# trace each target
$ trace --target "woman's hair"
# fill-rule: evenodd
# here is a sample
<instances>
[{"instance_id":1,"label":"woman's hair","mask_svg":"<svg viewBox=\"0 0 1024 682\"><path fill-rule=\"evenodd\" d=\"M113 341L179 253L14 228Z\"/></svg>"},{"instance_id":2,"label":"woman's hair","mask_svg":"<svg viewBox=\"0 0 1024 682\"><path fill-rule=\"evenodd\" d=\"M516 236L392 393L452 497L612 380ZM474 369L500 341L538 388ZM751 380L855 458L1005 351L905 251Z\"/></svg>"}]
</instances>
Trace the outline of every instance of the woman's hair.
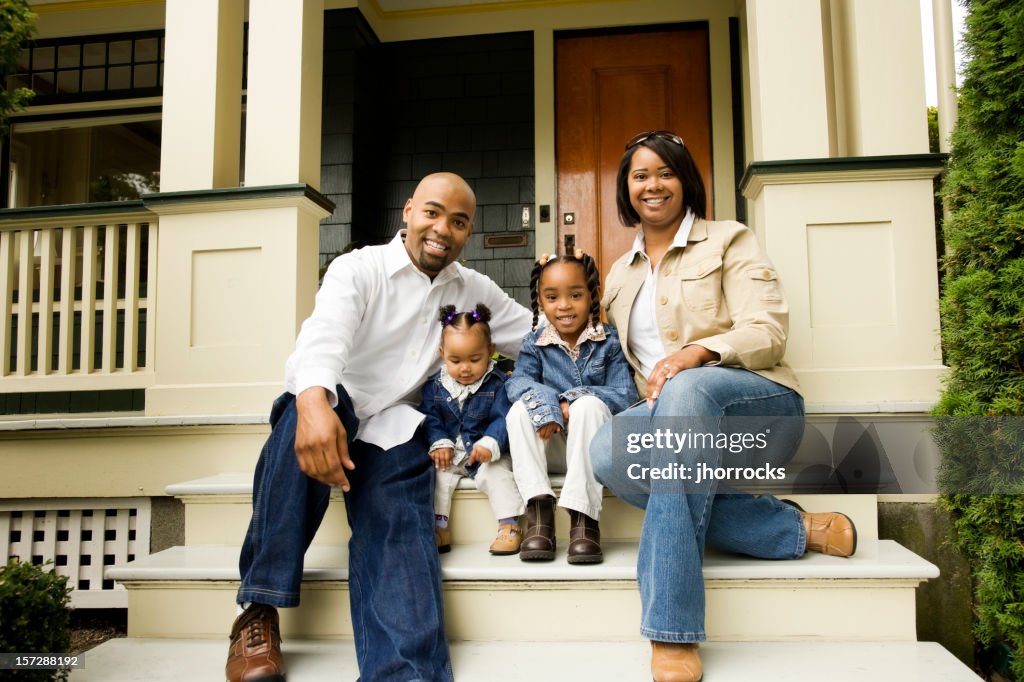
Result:
<instances>
[{"instance_id":1,"label":"woman's hair","mask_svg":"<svg viewBox=\"0 0 1024 682\"><path fill-rule=\"evenodd\" d=\"M439 320L442 326L442 330L449 327L461 331L467 330L476 325L480 328L488 345L492 342L489 322L491 318L491 312L487 306L479 302L472 310L458 312L455 305L444 305L439 310Z\"/></svg>"},{"instance_id":2,"label":"woman's hair","mask_svg":"<svg viewBox=\"0 0 1024 682\"><path fill-rule=\"evenodd\" d=\"M633 156L640 146L647 147L656 153L669 167L682 183L684 207L692 211L695 217L706 218L706 191L702 177L691 154L678 137L664 131L650 134L639 142L627 148L618 167L616 186L616 204L620 222L629 228L640 223L640 218L630 200L628 181L629 171Z\"/></svg>"},{"instance_id":3,"label":"woman's hair","mask_svg":"<svg viewBox=\"0 0 1024 682\"><path fill-rule=\"evenodd\" d=\"M600 305L599 298L600 276L594 259L588 254L582 253L580 259L573 255L542 257L535 265L532 271L530 283L531 305L533 313L532 329L536 330L539 319L539 284L542 273L545 269L556 263L562 263L579 265L583 270L591 300L590 313L590 323L595 326L599 324L600 318Z\"/></svg>"}]
</instances>

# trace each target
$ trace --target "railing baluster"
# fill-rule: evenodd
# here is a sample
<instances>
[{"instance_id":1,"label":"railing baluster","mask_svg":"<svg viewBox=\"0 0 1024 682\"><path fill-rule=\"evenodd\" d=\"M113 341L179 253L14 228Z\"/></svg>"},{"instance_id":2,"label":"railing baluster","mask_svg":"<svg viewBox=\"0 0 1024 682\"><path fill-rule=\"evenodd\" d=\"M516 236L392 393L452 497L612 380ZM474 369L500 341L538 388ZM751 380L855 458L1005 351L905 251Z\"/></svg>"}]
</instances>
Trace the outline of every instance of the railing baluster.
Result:
<instances>
[{"instance_id":1,"label":"railing baluster","mask_svg":"<svg viewBox=\"0 0 1024 682\"><path fill-rule=\"evenodd\" d=\"M103 315L103 324L101 368L104 373L110 373L115 370L116 358L118 282L119 225L115 224L107 224L105 230L104 294L102 307Z\"/></svg>"},{"instance_id":2,"label":"railing baluster","mask_svg":"<svg viewBox=\"0 0 1024 682\"><path fill-rule=\"evenodd\" d=\"M0 323L2 327L0 334L0 377L5 376L10 373L11 329L13 283L15 274L14 269L14 236L18 233L12 232L1 232L0 237L0 289Z\"/></svg>"},{"instance_id":3,"label":"railing baluster","mask_svg":"<svg viewBox=\"0 0 1024 682\"><path fill-rule=\"evenodd\" d=\"M83 230L83 257L82 280L80 362L80 370L82 374L90 374L94 368L96 288L97 229L96 225L86 225Z\"/></svg>"},{"instance_id":4,"label":"railing baluster","mask_svg":"<svg viewBox=\"0 0 1024 682\"><path fill-rule=\"evenodd\" d=\"M51 373L52 361L52 345L54 269L55 263L54 228L46 228L41 231L40 250L39 313L37 356L37 372L41 375L47 375Z\"/></svg>"},{"instance_id":5,"label":"railing baluster","mask_svg":"<svg viewBox=\"0 0 1024 682\"><path fill-rule=\"evenodd\" d=\"M30 345L32 324L32 300L34 272L33 235L33 230L24 230L19 232L19 293L17 309L18 319L16 366L16 375L25 376L30 373L31 349Z\"/></svg>"},{"instance_id":6,"label":"railing baluster","mask_svg":"<svg viewBox=\"0 0 1024 682\"><path fill-rule=\"evenodd\" d=\"M123 369L128 372L135 371L138 366L137 362L138 340L140 256L140 224L131 222L127 227L126 235L125 256L126 263L125 274L124 320Z\"/></svg>"},{"instance_id":7,"label":"railing baluster","mask_svg":"<svg viewBox=\"0 0 1024 682\"><path fill-rule=\"evenodd\" d=\"M158 225L155 221L148 223L147 287L146 306L147 313L146 334L146 358L145 368L154 368L156 327L155 317L157 294L157 278L158 266L157 257Z\"/></svg>"},{"instance_id":8,"label":"railing baluster","mask_svg":"<svg viewBox=\"0 0 1024 682\"><path fill-rule=\"evenodd\" d=\"M77 238L78 230L74 227L66 227L62 231L60 303L59 309L58 374L65 376L71 374L73 363L72 356L73 350L74 310L75 306L74 295L76 276Z\"/></svg>"}]
</instances>

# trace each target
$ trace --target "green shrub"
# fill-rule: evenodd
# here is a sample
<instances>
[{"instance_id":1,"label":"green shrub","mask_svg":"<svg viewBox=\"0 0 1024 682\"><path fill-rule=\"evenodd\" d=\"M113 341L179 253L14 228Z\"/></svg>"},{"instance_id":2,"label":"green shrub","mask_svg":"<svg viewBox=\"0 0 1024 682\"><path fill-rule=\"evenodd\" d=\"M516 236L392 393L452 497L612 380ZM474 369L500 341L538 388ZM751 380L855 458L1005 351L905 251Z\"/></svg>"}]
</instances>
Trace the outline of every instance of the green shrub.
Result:
<instances>
[{"instance_id":1,"label":"green shrub","mask_svg":"<svg viewBox=\"0 0 1024 682\"><path fill-rule=\"evenodd\" d=\"M11 559L0 571L0 652L50 654L69 653L70 639L70 619L68 579L41 567ZM14 682L41 682L55 679L67 680L67 670L4 670L2 679Z\"/></svg>"},{"instance_id":2,"label":"green shrub","mask_svg":"<svg viewBox=\"0 0 1024 682\"><path fill-rule=\"evenodd\" d=\"M1024 498L1019 425L995 417L1024 415L1024 5L1018 0L968 0L967 30L963 40L969 58L960 95L959 120L952 139L952 152L943 192L951 213L944 225L943 294L941 304L943 349L952 373L934 414L957 416L953 419L937 418L937 437L943 456L940 477L944 505L954 513L957 545L967 554L974 571L978 639L985 645L1010 647L1009 669L1016 678L1024 681ZM965 429L959 417L972 418L973 426ZM975 490L1002 494L964 494Z\"/></svg>"},{"instance_id":3,"label":"green shrub","mask_svg":"<svg viewBox=\"0 0 1024 682\"><path fill-rule=\"evenodd\" d=\"M7 132L7 118L10 113L27 104L34 94L32 90L25 88L19 88L9 91L6 86L7 76L15 71L22 46L31 36L34 30L36 16L29 8L26 0L0 0L0 137Z\"/></svg>"}]
</instances>

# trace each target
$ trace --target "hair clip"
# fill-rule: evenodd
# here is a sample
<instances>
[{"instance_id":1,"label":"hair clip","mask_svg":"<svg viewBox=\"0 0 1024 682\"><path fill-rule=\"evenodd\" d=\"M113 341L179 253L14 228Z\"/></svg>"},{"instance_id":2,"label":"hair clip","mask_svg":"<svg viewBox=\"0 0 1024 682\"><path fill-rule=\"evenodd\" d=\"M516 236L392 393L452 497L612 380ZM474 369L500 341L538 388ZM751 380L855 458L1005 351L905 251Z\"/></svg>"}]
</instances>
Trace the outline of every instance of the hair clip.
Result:
<instances>
[{"instance_id":1,"label":"hair clip","mask_svg":"<svg viewBox=\"0 0 1024 682\"><path fill-rule=\"evenodd\" d=\"M582 248L576 248L574 254L575 259L580 260L582 261L584 256L584 252Z\"/></svg>"},{"instance_id":2,"label":"hair clip","mask_svg":"<svg viewBox=\"0 0 1024 682\"><path fill-rule=\"evenodd\" d=\"M538 259L538 263L542 268L546 266L547 262L551 258L555 255L546 253L541 255Z\"/></svg>"},{"instance_id":3,"label":"hair clip","mask_svg":"<svg viewBox=\"0 0 1024 682\"><path fill-rule=\"evenodd\" d=\"M471 311L468 311L468 313L477 323L481 322L481 318L479 312L475 309Z\"/></svg>"},{"instance_id":4,"label":"hair clip","mask_svg":"<svg viewBox=\"0 0 1024 682\"><path fill-rule=\"evenodd\" d=\"M442 322L442 326L445 327L452 323L453 320L459 315L459 311L454 311L447 316Z\"/></svg>"}]
</instances>

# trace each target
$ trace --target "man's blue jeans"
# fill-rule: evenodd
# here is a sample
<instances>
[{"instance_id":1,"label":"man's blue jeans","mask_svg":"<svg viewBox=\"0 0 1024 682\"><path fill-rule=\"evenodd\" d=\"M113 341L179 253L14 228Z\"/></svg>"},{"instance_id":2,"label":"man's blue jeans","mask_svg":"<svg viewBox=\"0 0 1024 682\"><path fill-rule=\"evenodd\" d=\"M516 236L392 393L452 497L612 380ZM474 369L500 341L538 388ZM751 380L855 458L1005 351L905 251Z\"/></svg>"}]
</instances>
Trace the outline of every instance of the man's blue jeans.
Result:
<instances>
[{"instance_id":1,"label":"man's blue jeans","mask_svg":"<svg viewBox=\"0 0 1024 682\"><path fill-rule=\"evenodd\" d=\"M338 385L339 406L335 409L348 434L349 451L356 468L346 472L352 488L345 496L345 507L352 532L349 544L349 589L357 659L362 682L451 681L452 673L444 626L440 567L433 531L434 469L420 430L410 441L386 451L353 438L359 426L347 393ZM294 450L296 419L295 396L287 392L275 401L271 414L272 431L256 466L253 490L253 513L240 556L241 585L236 599L240 603L248 601L280 607L298 606L304 554L324 517L331 488L305 475L299 468Z\"/></svg>"},{"instance_id":2,"label":"man's blue jeans","mask_svg":"<svg viewBox=\"0 0 1024 682\"><path fill-rule=\"evenodd\" d=\"M637 570L642 607L641 634L648 639L667 642L696 642L705 640L705 600L702 569L705 542L720 549L766 559L788 559L803 556L807 542L801 516L797 510L769 495L755 496L730 490L713 480L700 483L675 481L671 485L654 482L640 483L628 477L627 464L636 463L657 469L681 463L671 449L651 448L624 457L622 449L613 445L613 429L617 419L635 429L644 424L651 430L668 421L651 417L701 417L700 423L718 425L725 418L757 417L772 430L772 448L764 460L777 467L792 458L803 434L803 399L795 392L747 370L714 366L683 370L666 383L652 411L644 403L620 413L597 433L591 444L592 465L597 479L626 501L646 510L641 533ZM702 460L717 467L722 453L713 448L697 453Z\"/></svg>"}]
</instances>

